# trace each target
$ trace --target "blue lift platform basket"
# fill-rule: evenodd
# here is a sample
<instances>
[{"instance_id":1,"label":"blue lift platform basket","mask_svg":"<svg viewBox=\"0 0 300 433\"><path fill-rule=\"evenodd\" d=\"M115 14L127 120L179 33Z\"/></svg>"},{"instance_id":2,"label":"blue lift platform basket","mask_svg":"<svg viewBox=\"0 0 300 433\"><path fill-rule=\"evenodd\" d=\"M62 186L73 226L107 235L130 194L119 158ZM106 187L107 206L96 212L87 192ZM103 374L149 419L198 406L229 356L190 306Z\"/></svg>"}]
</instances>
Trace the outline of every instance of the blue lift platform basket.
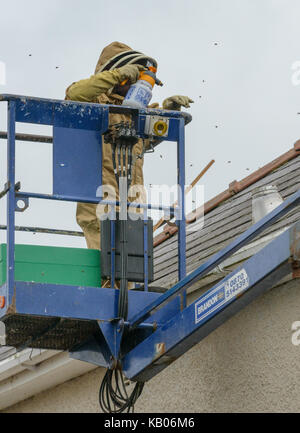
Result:
<instances>
[{"instance_id":1,"label":"blue lift platform basket","mask_svg":"<svg viewBox=\"0 0 300 433\"><path fill-rule=\"evenodd\" d=\"M282 204L190 274L186 276L186 239L184 198L185 182L185 149L184 130L191 117L186 113L158 110L135 110L124 107L51 100L9 95L1 95L0 100L8 104L8 126L7 137L8 160L7 181L2 196L7 196L7 281L0 289L0 299L4 300L0 313L0 319L6 325L6 335L10 345L18 347L35 347L70 351L70 357L112 369L120 365L127 379L140 382L148 381L215 329L286 275L300 268L300 221L291 227L253 257L190 305L186 305L186 290L211 270L253 239L274 222L300 204L300 190ZM160 118L169 125L163 139L177 143L177 159L179 194L178 208L158 208L174 213L178 227L178 283L163 294L151 291L148 287L146 264L145 271L144 291L130 290L128 294L129 311L127 321L118 317L118 305L119 291L111 288L83 287L15 281L15 212L20 211L18 203L21 199L27 209L32 198L92 203L102 202L114 206L120 203L106 201L96 193L102 182L102 135L109 129L109 114L113 112L122 112L132 117L138 137L149 138L149 122ZM20 184L15 180L15 160L16 122L21 122L53 126L53 194L40 194L23 191ZM135 204L144 209L145 219L152 204ZM114 251L114 236L111 236L111 251ZM113 252L112 254L112 282L114 279ZM163 138L155 137L158 145Z\"/></svg>"}]
</instances>

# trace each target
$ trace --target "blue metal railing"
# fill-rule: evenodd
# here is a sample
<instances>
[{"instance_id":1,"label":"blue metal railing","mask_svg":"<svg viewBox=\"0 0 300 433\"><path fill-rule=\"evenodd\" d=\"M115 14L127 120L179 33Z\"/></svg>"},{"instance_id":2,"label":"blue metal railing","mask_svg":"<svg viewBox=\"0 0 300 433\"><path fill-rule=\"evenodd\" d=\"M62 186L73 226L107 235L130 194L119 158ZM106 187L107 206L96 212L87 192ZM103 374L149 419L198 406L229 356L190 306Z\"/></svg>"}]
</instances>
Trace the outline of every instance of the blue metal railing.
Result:
<instances>
[{"instance_id":1,"label":"blue metal railing","mask_svg":"<svg viewBox=\"0 0 300 433\"><path fill-rule=\"evenodd\" d=\"M131 207L145 209L144 217L148 209L168 211L176 217L179 230L178 247L178 256L179 268L178 275L180 280L186 276L186 243L184 191L185 187L185 153L184 126L191 121L191 116L187 113L175 112L160 110L138 110L117 106L81 103L72 101L62 101L14 95L0 95L0 101L8 102L8 125L7 129L8 155L8 182L9 188L7 196L8 203L7 214L7 289L9 293L9 303L12 302L14 282L15 213L16 209L16 201L24 199L27 203L30 198L39 199L104 204L117 206L121 203L102 199L89 191L96 191L102 183L102 162L95 166L95 156L92 151L89 156L83 145L76 148L76 152L82 152L82 163L88 172L93 165L98 174L87 179L76 179L76 173L68 173L68 167L79 160L81 155L73 155L73 140L85 131L97 154L98 161L102 161L101 135L108 130L108 118L110 112L130 114L134 120L137 133L141 138L146 138L144 131L147 116L158 116L167 118L169 122L169 134L164 140L177 142L177 162L179 193L178 208L139 203L127 203ZM34 123L53 126L53 142L55 158L53 162L53 194L41 194L15 190L15 143L16 139L15 126L16 122ZM111 281L115 280L115 267L113 263L114 253L114 235L111 239L112 262L111 267ZM144 267L145 280L144 285L146 291L148 288L148 262L146 261ZM147 229L145 225L144 242L147 238ZM59 177L66 176L62 183ZM66 147L71 150L69 152L63 151ZM65 158L62 165L59 158ZM156 145L163 140L158 138ZM79 195L77 188L83 191ZM184 305L187 300L184 295ZM147 252L145 247L145 258Z\"/></svg>"}]
</instances>

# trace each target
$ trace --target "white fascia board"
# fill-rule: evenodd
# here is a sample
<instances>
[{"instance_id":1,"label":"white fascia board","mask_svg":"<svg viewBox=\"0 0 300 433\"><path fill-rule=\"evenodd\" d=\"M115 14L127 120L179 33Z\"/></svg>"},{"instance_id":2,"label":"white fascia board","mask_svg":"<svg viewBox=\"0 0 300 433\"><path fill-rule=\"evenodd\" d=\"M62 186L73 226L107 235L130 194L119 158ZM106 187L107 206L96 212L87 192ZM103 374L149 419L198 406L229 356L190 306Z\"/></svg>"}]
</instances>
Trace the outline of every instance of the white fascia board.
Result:
<instances>
[{"instance_id":1,"label":"white fascia board","mask_svg":"<svg viewBox=\"0 0 300 433\"><path fill-rule=\"evenodd\" d=\"M42 362L60 352L51 350L32 349L26 349L19 352L15 353L0 361L0 383L8 378Z\"/></svg>"},{"instance_id":2,"label":"white fascia board","mask_svg":"<svg viewBox=\"0 0 300 433\"><path fill-rule=\"evenodd\" d=\"M84 362L75 360L70 358L68 352L59 352L54 356L40 363L37 367L32 370L27 369L5 380L0 382L0 410L10 407L41 392L56 386L95 369L97 366Z\"/></svg>"}]
</instances>

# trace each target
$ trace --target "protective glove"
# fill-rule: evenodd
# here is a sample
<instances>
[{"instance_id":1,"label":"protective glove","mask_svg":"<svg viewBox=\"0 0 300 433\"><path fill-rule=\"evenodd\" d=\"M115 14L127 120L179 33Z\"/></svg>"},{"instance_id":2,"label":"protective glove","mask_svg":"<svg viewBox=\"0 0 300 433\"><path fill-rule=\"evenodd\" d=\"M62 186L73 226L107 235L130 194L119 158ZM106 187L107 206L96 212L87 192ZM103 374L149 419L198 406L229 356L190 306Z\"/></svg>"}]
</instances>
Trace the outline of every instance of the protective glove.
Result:
<instances>
[{"instance_id":1,"label":"protective glove","mask_svg":"<svg viewBox=\"0 0 300 433\"><path fill-rule=\"evenodd\" d=\"M140 72L146 70L146 68L141 65L126 65L122 67L117 69L120 75L120 82L122 82L126 79L129 79L131 83L132 84L136 83L140 75Z\"/></svg>"},{"instance_id":2,"label":"protective glove","mask_svg":"<svg viewBox=\"0 0 300 433\"><path fill-rule=\"evenodd\" d=\"M152 109L159 109L159 103L155 102L149 105L148 106L147 108Z\"/></svg>"},{"instance_id":3,"label":"protective glove","mask_svg":"<svg viewBox=\"0 0 300 433\"><path fill-rule=\"evenodd\" d=\"M181 111L181 106L183 106L186 108L190 108L189 104L195 102L187 96L175 95L164 100L163 103L163 109L168 110Z\"/></svg>"}]
</instances>

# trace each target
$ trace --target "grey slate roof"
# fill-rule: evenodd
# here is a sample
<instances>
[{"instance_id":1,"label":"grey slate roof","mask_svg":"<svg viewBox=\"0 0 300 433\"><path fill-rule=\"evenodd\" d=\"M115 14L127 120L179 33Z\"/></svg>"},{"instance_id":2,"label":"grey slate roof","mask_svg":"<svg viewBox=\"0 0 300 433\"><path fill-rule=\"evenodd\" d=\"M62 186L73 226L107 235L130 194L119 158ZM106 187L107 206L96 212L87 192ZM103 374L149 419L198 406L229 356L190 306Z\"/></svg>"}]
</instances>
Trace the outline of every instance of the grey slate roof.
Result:
<instances>
[{"instance_id":1,"label":"grey slate roof","mask_svg":"<svg viewBox=\"0 0 300 433\"><path fill-rule=\"evenodd\" d=\"M203 228L187 233L187 273L190 273L214 254L229 244L239 235L249 228L252 224L252 207L251 192L256 188L260 186L271 185L276 185L284 200L300 189L300 155L286 163L268 175L232 197L205 215ZM155 286L169 287L177 281L177 273L178 269L177 260L177 234L156 247L154 251L154 258ZM298 207L273 225L257 238L258 239L279 229L290 225L300 219L300 207Z\"/></svg>"}]
</instances>

